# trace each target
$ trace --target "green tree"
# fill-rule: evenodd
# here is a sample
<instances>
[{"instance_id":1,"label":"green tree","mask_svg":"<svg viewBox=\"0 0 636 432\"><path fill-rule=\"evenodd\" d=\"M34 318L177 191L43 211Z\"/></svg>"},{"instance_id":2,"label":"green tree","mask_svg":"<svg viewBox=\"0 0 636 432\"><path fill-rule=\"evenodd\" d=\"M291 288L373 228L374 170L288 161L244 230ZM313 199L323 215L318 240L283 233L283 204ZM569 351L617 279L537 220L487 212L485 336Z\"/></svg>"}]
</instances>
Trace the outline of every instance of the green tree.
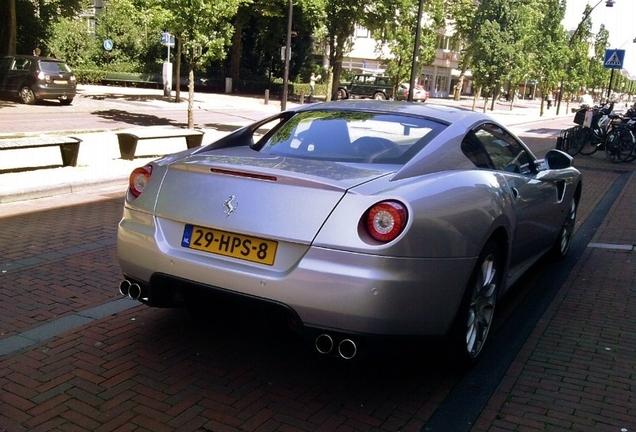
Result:
<instances>
[{"instance_id":1,"label":"green tree","mask_svg":"<svg viewBox=\"0 0 636 432\"><path fill-rule=\"evenodd\" d=\"M49 50L58 58L62 59L72 67L77 68L96 68L94 60L97 56L98 48L98 43L95 38L87 33L86 23L75 18L62 18L52 25L50 38L48 41Z\"/></svg>"},{"instance_id":2,"label":"green tree","mask_svg":"<svg viewBox=\"0 0 636 432\"><path fill-rule=\"evenodd\" d=\"M418 16L419 2L415 0L403 0L396 2L391 0L383 4L378 4L374 12L367 19L372 30L372 35L378 42L376 51L386 66L386 74L392 78L395 87L402 82L409 82L410 78ZM417 55L419 62L419 67L431 64L435 56L437 29L442 28L444 24L442 4L439 0L431 0L425 3L423 14L423 21ZM385 52L388 47L389 53Z\"/></svg>"},{"instance_id":3,"label":"green tree","mask_svg":"<svg viewBox=\"0 0 636 432\"><path fill-rule=\"evenodd\" d=\"M455 30L453 37L453 42L461 48L459 66L460 73L454 89L454 99L459 100L461 95L461 91L467 71L471 68L472 58L473 59L471 45L477 38L477 32L474 25L476 8L474 0L447 0L445 3L445 12L447 20L452 23Z\"/></svg>"},{"instance_id":4,"label":"green tree","mask_svg":"<svg viewBox=\"0 0 636 432\"><path fill-rule=\"evenodd\" d=\"M563 73L561 77L561 87L564 93L566 92L570 95L575 92L585 85L588 79L589 71L588 67L589 61L588 56L592 26L591 17L590 17L593 7L588 4L584 10L583 17L576 28L569 36L567 43L567 55ZM559 113L563 94L562 92L557 102L557 114Z\"/></svg>"},{"instance_id":5,"label":"green tree","mask_svg":"<svg viewBox=\"0 0 636 432\"><path fill-rule=\"evenodd\" d=\"M528 2L521 0L483 0L477 9L474 22L475 32L474 39L470 44L473 55L472 65L473 77L479 87L493 98L491 109L495 108L494 103L499 94L504 80L510 76L512 68L523 62L524 48L528 26L525 16L531 12ZM483 106L486 110L487 100Z\"/></svg>"},{"instance_id":6,"label":"green tree","mask_svg":"<svg viewBox=\"0 0 636 432\"><path fill-rule=\"evenodd\" d=\"M589 88L595 89L603 97L604 90L609 83L610 71L603 66L604 62L605 51L608 45L609 32L602 23L594 39L594 56L589 59L589 72L587 84Z\"/></svg>"},{"instance_id":7,"label":"green tree","mask_svg":"<svg viewBox=\"0 0 636 432\"><path fill-rule=\"evenodd\" d=\"M247 0L158 0L165 12L166 29L175 35L187 64L189 68L188 77L188 85L189 93L187 114L188 122L188 128L192 128L194 124L193 117L194 88L194 71L211 61L224 58L226 54L225 48L230 44L231 38L233 32L232 21L238 10L239 6Z\"/></svg>"},{"instance_id":8,"label":"green tree","mask_svg":"<svg viewBox=\"0 0 636 432\"><path fill-rule=\"evenodd\" d=\"M17 29L16 6L15 0L6 0L4 1L0 1L0 55L2 56L16 53L16 36Z\"/></svg>"},{"instance_id":9,"label":"green tree","mask_svg":"<svg viewBox=\"0 0 636 432\"><path fill-rule=\"evenodd\" d=\"M533 48L532 53L535 75L539 83L543 96L539 115L543 115L545 95L558 87L559 81L563 73L562 66L565 62L567 57L566 42L566 35L561 23L565 14L566 4L561 0L540 0L535 3L536 7L532 9L538 14L535 23L537 31L530 32L530 44Z\"/></svg>"},{"instance_id":10,"label":"green tree","mask_svg":"<svg viewBox=\"0 0 636 432\"><path fill-rule=\"evenodd\" d=\"M233 79L233 86L240 86L241 78L262 81L271 77L282 77L284 70L284 63L281 59L280 48L286 45L286 32L288 16L288 0L262 0L251 4L242 4L234 20L234 30L229 57L229 65L230 75ZM292 53L289 74L290 81L296 80L303 74L307 79L312 70L313 50L313 35L320 22L316 14L316 8L313 4L314 0L294 1L293 11L291 49Z\"/></svg>"},{"instance_id":11,"label":"green tree","mask_svg":"<svg viewBox=\"0 0 636 432\"><path fill-rule=\"evenodd\" d=\"M107 7L97 17L95 32L96 41L100 44L104 40L109 39L113 41L113 48L110 52L102 49L96 51L98 58L94 61L99 65L103 65L108 71L131 72L159 72L161 68L161 61L162 49L160 36L161 30L161 19L157 17L157 12L148 1L138 0L111 0Z\"/></svg>"},{"instance_id":12,"label":"green tree","mask_svg":"<svg viewBox=\"0 0 636 432\"><path fill-rule=\"evenodd\" d=\"M61 18L74 16L87 7L87 0L0 0L0 54L19 53L30 53L38 47L44 55L50 51L46 45L53 23Z\"/></svg>"},{"instance_id":13,"label":"green tree","mask_svg":"<svg viewBox=\"0 0 636 432\"><path fill-rule=\"evenodd\" d=\"M324 0L322 10L324 14L319 20L324 23L324 30L317 33L324 35L324 40L318 42L325 47L328 54L330 69L329 73L331 77L328 87L330 91L328 95L328 99L336 99L340 78L342 71L342 64L344 57L352 48L352 37L356 24L364 25L368 9L368 3L361 0Z\"/></svg>"}]
</instances>

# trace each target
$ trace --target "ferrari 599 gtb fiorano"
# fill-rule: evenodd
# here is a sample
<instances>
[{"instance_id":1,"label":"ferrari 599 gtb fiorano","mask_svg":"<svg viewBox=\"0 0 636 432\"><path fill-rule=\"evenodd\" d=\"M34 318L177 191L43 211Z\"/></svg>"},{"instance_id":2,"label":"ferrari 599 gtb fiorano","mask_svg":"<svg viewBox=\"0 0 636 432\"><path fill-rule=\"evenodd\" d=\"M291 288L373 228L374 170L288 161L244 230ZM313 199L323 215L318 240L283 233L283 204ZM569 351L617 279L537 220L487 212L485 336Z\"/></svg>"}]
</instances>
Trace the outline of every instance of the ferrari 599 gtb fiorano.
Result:
<instances>
[{"instance_id":1,"label":"ferrari 599 gtb fiorano","mask_svg":"<svg viewBox=\"0 0 636 432\"><path fill-rule=\"evenodd\" d=\"M169 155L133 171L118 232L118 256L125 279L119 291L150 306L165 307L197 304L196 292L219 293L278 308L318 352L352 359L372 337L422 336L446 338L455 358L472 365L483 351L498 300L528 268L547 252L561 258L568 252L582 187L580 174L572 165L572 157L558 150L551 150L539 160L516 136L487 115L457 108L399 102L352 100L307 105L278 114L238 130L209 145Z\"/></svg>"}]
</instances>

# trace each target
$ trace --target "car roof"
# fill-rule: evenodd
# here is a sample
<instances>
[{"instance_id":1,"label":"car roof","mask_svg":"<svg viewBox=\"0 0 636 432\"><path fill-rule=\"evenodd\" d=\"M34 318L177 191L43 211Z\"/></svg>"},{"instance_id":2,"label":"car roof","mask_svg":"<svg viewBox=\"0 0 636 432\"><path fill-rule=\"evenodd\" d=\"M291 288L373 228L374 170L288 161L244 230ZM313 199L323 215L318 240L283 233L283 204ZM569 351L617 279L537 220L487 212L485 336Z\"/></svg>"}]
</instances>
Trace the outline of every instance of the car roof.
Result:
<instances>
[{"instance_id":1,"label":"car roof","mask_svg":"<svg viewBox=\"0 0 636 432\"><path fill-rule=\"evenodd\" d=\"M64 61L60 59L52 58L44 56L24 55L17 54L15 55L8 55L3 57L6 58L22 58L32 60L38 60L43 61L41 60L52 62L57 62L64 63Z\"/></svg>"},{"instance_id":2,"label":"car roof","mask_svg":"<svg viewBox=\"0 0 636 432\"><path fill-rule=\"evenodd\" d=\"M336 111L340 110L353 111L363 111L380 113L422 117L438 121L448 125L460 122L474 123L480 120L494 120L486 114L464 108L428 103L424 104L404 101L380 101L364 99L356 100L349 99L320 103L316 103L299 107L295 111L320 110L325 110Z\"/></svg>"}]
</instances>

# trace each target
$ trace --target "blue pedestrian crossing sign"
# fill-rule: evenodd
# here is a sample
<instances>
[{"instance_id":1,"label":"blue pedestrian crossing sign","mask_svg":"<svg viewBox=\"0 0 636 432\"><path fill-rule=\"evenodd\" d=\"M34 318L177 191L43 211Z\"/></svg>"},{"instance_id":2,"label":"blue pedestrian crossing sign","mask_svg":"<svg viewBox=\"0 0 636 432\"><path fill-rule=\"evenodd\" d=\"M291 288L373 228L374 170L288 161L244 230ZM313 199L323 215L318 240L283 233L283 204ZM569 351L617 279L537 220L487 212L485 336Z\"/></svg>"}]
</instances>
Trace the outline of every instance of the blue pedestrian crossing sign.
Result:
<instances>
[{"instance_id":1,"label":"blue pedestrian crossing sign","mask_svg":"<svg viewBox=\"0 0 636 432\"><path fill-rule=\"evenodd\" d=\"M615 49L609 49L605 51L604 68L615 69L622 69L624 62L625 50Z\"/></svg>"}]
</instances>

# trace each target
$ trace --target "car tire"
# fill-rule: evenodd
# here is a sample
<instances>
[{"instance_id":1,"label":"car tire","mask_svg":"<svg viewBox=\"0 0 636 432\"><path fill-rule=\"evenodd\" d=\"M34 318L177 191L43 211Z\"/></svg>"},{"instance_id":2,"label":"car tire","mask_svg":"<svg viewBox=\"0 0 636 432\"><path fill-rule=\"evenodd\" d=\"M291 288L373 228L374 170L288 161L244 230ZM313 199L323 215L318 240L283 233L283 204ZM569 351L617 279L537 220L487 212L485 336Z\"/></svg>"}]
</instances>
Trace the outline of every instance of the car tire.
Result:
<instances>
[{"instance_id":1,"label":"car tire","mask_svg":"<svg viewBox=\"0 0 636 432\"><path fill-rule=\"evenodd\" d=\"M65 99L59 99L60 104L66 106L71 105L73 101L73 98L67 98Z\"/></svg>"},{"instance_id":2,"label":"car tire","mask_svg":"<svg viewBox=\"0 0 636 432\"><path fill-rule=\"evenodd\" d=\"M493 321L499 288L501 283L504 264L501 249L494 240L490 240L486 244L479 256L464 293L453 327L449 336L450 359L456 368L467 369L474 365L482 355Z\"/></svg>"},{"instance_id":3,"label":"car tire","mask_svg":"<svg viewBox=\"0 0 636 432\"><path fill-rule=\"evenodd\" d=\"M20 89L19 94L20 98L24 104L31 105L33 105L36 101L35 95L31 88L27 86L25 86Z\"/></svg>"},{"instance_id":4,"label":"car tire","mask_svg":"<svg viewBox=\"0 0 636 432\"><path fill-rule=\"evenodd\" d=\"M374 94L373 99L378 100L385 100L387 99L385 94L381 92L376 92L378 93Z\"/></svg>"},{"instance_id":5,"label":"car tire","mask_svg":"<svg viewBox=\"0 0 636 432\"><path fill-rule=\"evenodd\" d=\"M568 214L559 232L559 234L554 244L550 253L552 259L557 260L564 259L568 252L570 247L575 226L578 207L578 200L573 196L568 210Z\"/></svg>"},{"instance_id":6,"label":"car tire","mask_svg":"<svg viewBox=\"0 0 636 432\"><path fill-rule=\"evenodd\" d=\"M348 99L348 95L346 90L342 89L339 89L337 95L338 100L341 100Z\"/></svg>"}]
</instances>

